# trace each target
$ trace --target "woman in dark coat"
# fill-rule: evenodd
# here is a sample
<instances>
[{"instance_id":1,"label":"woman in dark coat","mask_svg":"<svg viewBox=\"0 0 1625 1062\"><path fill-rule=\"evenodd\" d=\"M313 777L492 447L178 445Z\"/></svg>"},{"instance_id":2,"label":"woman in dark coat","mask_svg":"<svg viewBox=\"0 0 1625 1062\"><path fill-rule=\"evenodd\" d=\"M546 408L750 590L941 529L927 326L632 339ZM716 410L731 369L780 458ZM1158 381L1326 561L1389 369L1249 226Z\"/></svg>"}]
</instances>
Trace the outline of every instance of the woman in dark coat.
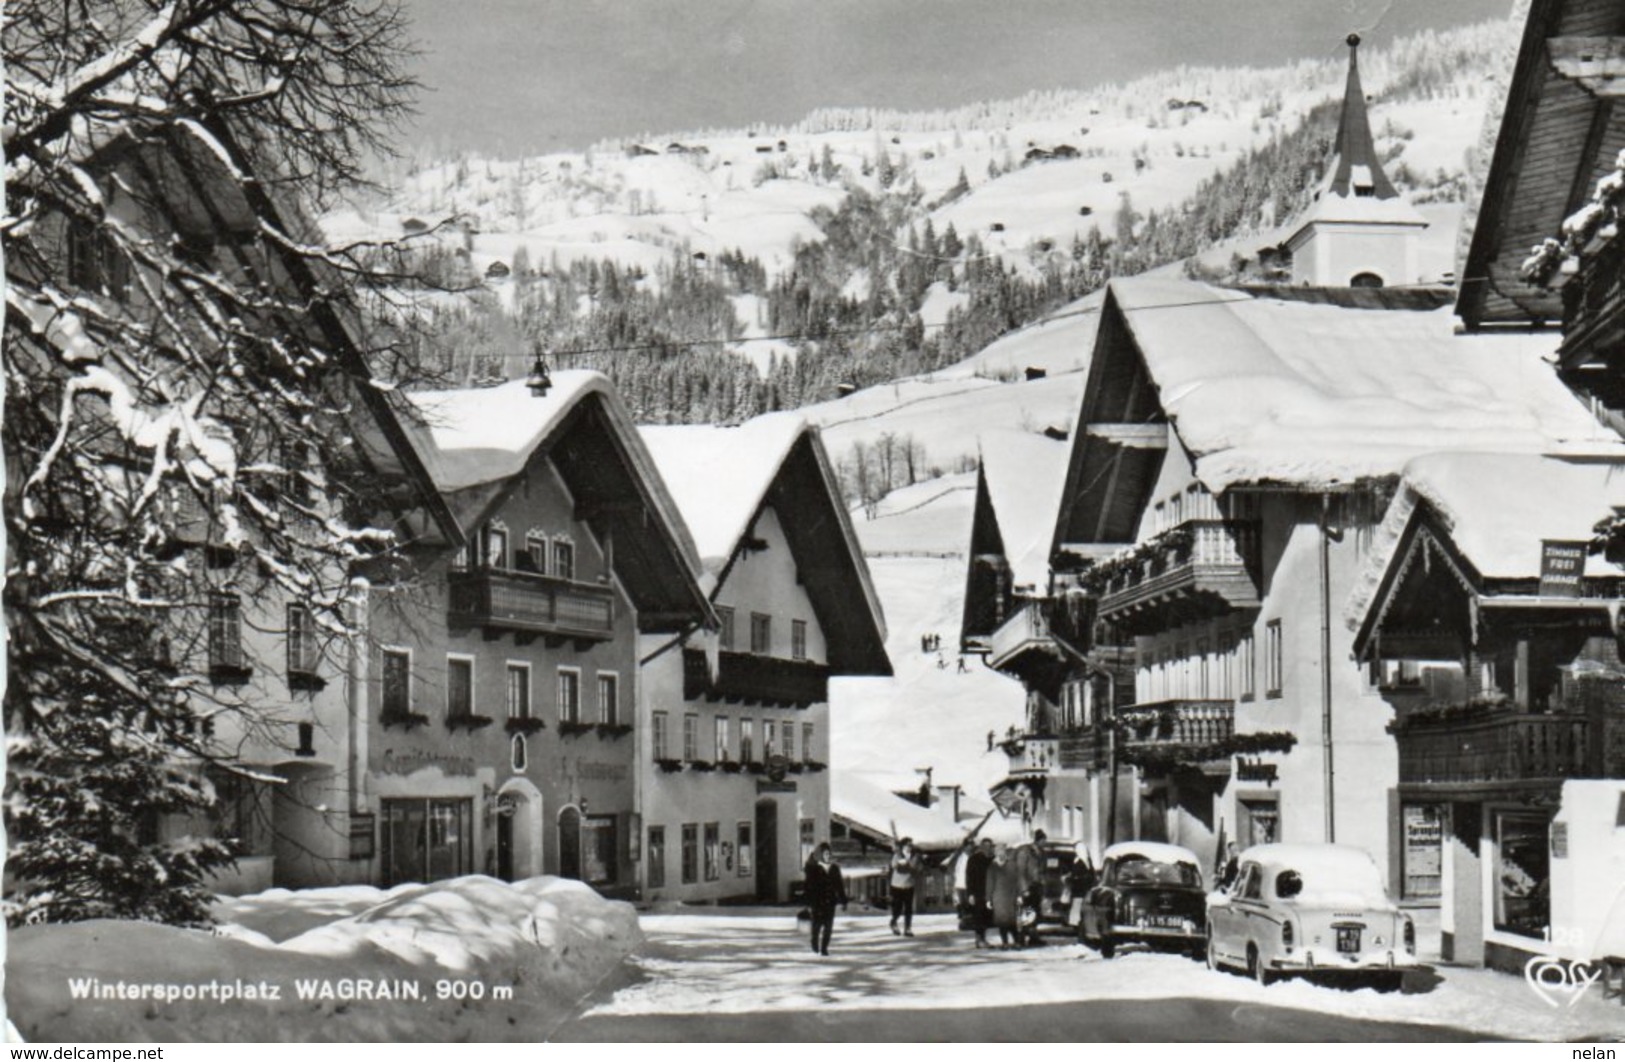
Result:
<instances>
[{"instance_id":1,"label":"woman in dark coat","mask_svg":"<svg viewBox=\"0 0 1625 1062\"><path fill-rule=\"evenodd\" d=\"M836 905L846 907L848 900L840 867L834 862L831 847L827 841L820 844L805 867L805 895L811 912L811 945L814 953L828 956Z\"/></svg>"},{"instance_id":2,"label":"woman in dark coat","mask_svg":"<svg viewBox=\"0 0 1625 1062\"><path fill-rule=\"evenodd\" d=\"M1019 941L1018 916L1023 885L1016 865L1007 846L998 845L987 873L988 901L993 925L999 930L1001 940L1000 949L1009 949L1014 941Z\"/></svg>"},{"instance_id":3,"label":"woman in dark coat","mask_svg":"<svg viewBox=\"0 0 1625 1062\"><path fill-rule=\"evenodd\" d=\"M970 922L975 934L975 948L989 948L986 934L989 923L988 900L988 870L992 863L993 841L984 839L979 846L973 848L968 857L966 874L967 898Z\"/></svg>"}]
</instances>

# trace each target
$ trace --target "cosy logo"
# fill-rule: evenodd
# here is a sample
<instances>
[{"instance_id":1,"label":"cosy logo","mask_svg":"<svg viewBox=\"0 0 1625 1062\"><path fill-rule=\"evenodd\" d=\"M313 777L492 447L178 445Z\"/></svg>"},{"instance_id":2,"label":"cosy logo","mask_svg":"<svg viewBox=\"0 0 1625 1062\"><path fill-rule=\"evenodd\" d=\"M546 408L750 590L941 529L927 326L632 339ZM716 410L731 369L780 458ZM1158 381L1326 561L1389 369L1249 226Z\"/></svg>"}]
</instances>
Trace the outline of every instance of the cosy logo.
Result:
<instances>
[{"instance_id":1,"label":"cosy logo","mask_svg":"<svg viewBox=\"0 0 1625 1062\"><path fill-rule=\"evenodd\" d=\"M1547 1004L1555 1008L1571 1007L1601 978L1601 972L1583 962L1569 963L1551 956L1534 956L1524 966L1524 976L1532 991Z\"/></svg>"}]
</instances>

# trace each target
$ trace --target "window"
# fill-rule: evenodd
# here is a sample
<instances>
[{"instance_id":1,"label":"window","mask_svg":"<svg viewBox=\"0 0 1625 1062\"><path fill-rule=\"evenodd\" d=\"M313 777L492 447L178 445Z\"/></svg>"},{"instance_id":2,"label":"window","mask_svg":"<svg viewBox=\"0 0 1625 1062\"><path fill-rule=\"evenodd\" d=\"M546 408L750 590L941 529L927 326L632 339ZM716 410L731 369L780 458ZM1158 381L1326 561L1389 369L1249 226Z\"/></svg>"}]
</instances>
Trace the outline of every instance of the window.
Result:
<instances>
[{"instance_id":1,"label":"window","mask_svg":"<svg viewBox=\"0 0 1625 1062\"><path fill-rule=\"evenodd\" d=\"M815 842L815 833L816 823L814 819L804 818L799 821L799 838L801 853L801 865L805 866L811 858Z\"/></svg>"},{"instance_id":2,"label":"window","mask_svg":"<svg viewBox=\"0 0 1625 1062\"><path fill-rule=\"evenodd\" d=\"M473 858L473 802L469 799L386 799L381 802L383 824L382 869L384 880L390 886L404 882L429 882L471 873Z\"/></svg>"},{"instance_id":3,"label":"window","mask_svg":"<svg viewBox=\"0 0 1625 1062\"><path fill-rule=\"evenodd\" d=\"M470 566L470 553L468 545L464 545L457 550L452 558L450 566L452 571L466 571Z\"/></svg>"},{"instance_id":4,"label":"window","mask_svg":"<svg viewBox=\"0 0 1625 1062\"><path fill-rule=\"evenodd\" d=\"M385 649L382 655L382 715L406 715L411 711L410 683L411 655L409 651Z\"/></svg>"},{"instance_id":5,"label":"window","mask_svg":"<svg viewBox=\"0 0 1625 1062\"><path fill-rule=\"evenodd\" d=\"M740 762L749 763L753 760L754 728L753 720L744 719L740 720Z\"/></svg>"},{"instance_id":6,"label":"window","mask_svg":"<svg viewBox=\"0 0 1625 1062\"><path fill-rule=\"evenodd\" d=\"M666 711L656 711L651 714L651 745L653 758L659 760L668 759L668 735L669 717Z\"/></svg>"},{"instance_id":7,"label":"window","mask_svg":"<svg viewBox=\"0 0 1625 1062\"><path fill-rule=\"evenodd\" d=\"M688 761L698 760L698 732L699 716L694 713L685 713L683 720L683 760Z\"/></svg>"},{"instance_id":8,"label":"window","mask_svg":"<svg viewBox=\"0 0 1625 1062\"><path fill-rule=\"evenodd\" d=\"M750 652L757 654L769 654L772 648L771 625L771 616L759 613L751 613Z\"/></svg>"},{"instance_id":9,"label":"window","mask_svg":"<svg viewBox=\"0 0 1625 1062\"><path fill-rule=\"evenodd\" d=\"M618 675L601 673L597 676L599 722L612 725L619 723L618 696Z\"/></svg>"},{"instance_id":10,"label":"window","mask_svg":"<svg viewBox=\"0 0 1625 1062\"><path fill-rule=\"evenodd\" d=\"M707 823L704 827L704 877L707 882L720 880L720 828L718 823Z\"/></svg>"},{"instance_id":11,"label":"window","mask_svg":"<svg viewBox=\"0 0 1625 1062\"><path fill-rule=\"evenodd\" d=\"M91 223L74 220L69 222L67 275L71 284L116 297L123 296L127 291L130 281L129 262L106 235Z\"/></svg>"},{"instance_id":12,"label":"window","mask_svg":"<svg viewBox=\"0 0 1625 1062\"><path fill-rule=\"evenodd\" d=\"M284 480L286 497L296 505L309 506L313 500L312 482L310 477L311 461L311 448L304 440L290 439L283 441L281 448L283 468L287 471Z\"/></svg>"},{"instance_id":13,"label":"window","mask_svg":"<svg viewBox=\"0 0 1625 1062\"><path fill-rule=\"evenodd\" d=\"M506 677L506 694L507 716L511 719L527 719L531 717L531 667L527 664L510 662L507 666Z\"/></svg>"},{"instance_id":14,"label":"window","mask_svg":"<svg viewBox=\"0 0 1625 1062\"><path fill-rule=\"evenodd\" d=\"M1280 840L1280 812L1278 800L1272 797L1260 799L1244 799L1239 802L1238 847L1244 849L1256 845L1274 843Z\"/></svg>"},{"instance_id":15,"label":"window","mask_svg":"<svg viewBox=\"0 0 1625 1062\"><path fill-rule=\"evenodd\" d=\"M580 674L573 670L560 669L558 673L557 704L559 722L580 723Z\"/></svg>"},{"instance_id":16,"label":"window","mask_svg":"<svg viewBox=\"0 0 1625 1062\"><path fill-rule=\"evenodd\" d=\"M1384 284L1383 279L1378 275L1372 272L1361 272L1350 278L1349 286L1353 288L1382 288ZM1373 186L1356 186L1356 196L1374 196Z\"/></svg>"},{"instance_id":17,"label":"window","mask_svg":"<svg viewBox=\"0 0 1625 1062\"><path fill-rule=\"evenodd\" d=\"M315 677L317 671L318 649L314 616L306 605L292 604L287 607L287 671L290 679Z\"/></svg>"},{"instance_id":18,"label":"window","mask_svg":"<svg viewBox=\"0 0 1625 1062\"><path fill-rule=\"evenodd\" d=\"M795 761L795 723L786 721L782 725L781 733L782 745L782 753L788 761Z\"/></svg>"},{"instance_id":19,"label":"window","mask_svg":"<svg viewBox=\"0 0 1625 1062\"><path fill-rule=\"evenodd\" d=\"M1209 665L1208 644L1207 639L1203 638L1195 641L1196 666L1197 674L1194 693L1197 698L1204 699L1211 697Z\"/></svg>"},{"instance_id":20,"label":"window","mask_svg":"<svg viewBox=\"0 0 1625 1062\"><path fill-rule=\"evenodd\" d=\"M1250 700L1255 696L1256 686L1256 678L1255 641L1252 632L1248 630L1238 641L1236 653L1238 661L1238 691L1241 699Z\"/></svg>"},{"instance_id":21,"label":"window","mask_svg":"<svg viewBox=\"0 0 1625 1062\"><path fill-rule=\"evenodd\" d=\"M792 657L796 660L805 660L807 656L806 644L807 626L806 622L802 620L793 620L791 625L792 641Z\"/></svg>"},{"instance_id":22,"label":"window","mask_svg":"<svg viewBox=\"0 0 1625 1062\"><path fill-rule=\"evenodd\" d=\"M649 888L659 888L665 885L666 856L665 845L665 831L663 826L650 826L648 830L647 853L647 884Z\"/></svg>"},{"instance_id":23,"label":"window","mask_svg":"<svg viewBox=\"0 0 1625 1062\"><path fill-rule=\"evenodd\" d=\"M1281 697L1283 678L1282 632L1280 619L1268 621L1266 628L1266 697Z\"/></svg>"},{"instance_id":24,"label":"window","mask_svg":"<svg viewBox=\"0 0 1625 1062\"><path fill-rule=\"evenodd\" d=\"M211 597L209 613L209 664L212 672L238 672L246 669L246 660L241 641L241 604L237 597L231 594L215 594Z\"/></svg>"},{"instance_id":25,"label":"window","mask_svg":"<svg viewBox=\"0 0 1625 1062\"><path fill-rule=\"evenodd\" d=\"M802 723L802 752L803 762L809 762L813 761L814 729L814 724L810 722Z\"/></svg>"},{"instance_id":26,"label":"window","mask_svg":"<svg viewBox=\"0 0 1625 1062\"><path fill-rule=\"evenodd\" d=\"M447 657L446 705L448 718L464 718L473 715L473 660L469 658Z\"/></svg>"},{"instance_id":27,"label":"window","mask_svg":"<svg viewBox=\"0 0 1625 1062\"><path fill-rule=\"evenodd\" d=\"M763 733L762 746L764 759L769 758L777 754L778 750L778 725L776 721L769 719L763 721Z\"/></svg>"},{"instance_id":28,"label":"window","mask_svg":"<svg viewBox=\"0 0 1625 1062\"><path fill-rule=\"evenodd\" d=\"M729 728L729 719L725 717L715 717L714 722L714 754L716 762L725 762L731 760L731 754Z\"/></svg>"},{"instance_id":29,"label":"window","mask_svg":"<svg viewBox=\"0 0 1625 1062\"><path fill-rule=\"evenodd\" d=\"M510 744L510 759L512 770L518 773L523 773L528 765L528 749L525 734L513 734Z\"/></svg>"},{"instance_id":30,"label":"window","mask_svg":"<svg viewBox=\"0 0 1625 1062\"><path fill-rule=\"evenodd\" d=\"M492 568L508 568L508 533L505 527L495 524L488 524L483 537L483 559L486 566Z\"/></svg>"},{"instance_id":31,"label":"window","mask_svg":"<svg viewBox=\"0 0 1625 1062\"><path fill-rule=\"evenodd\" d=\"M698 880L698 824L688 823L681 826L681 884L695 884Z\"/></svg>"},{"instance_id":32,"label":"window","mask_svg":"<svg viewBox=\"0 0 1625 1062\"><path fill-rule=\"evenodd\" d=\"M1549 817L1542 813L1503 812L1496 815L1495 829L1497 867L1494 923L1496 929L1528 937L1542 938L1550 922L1550 868Z\"/></svg>"},{"instance_id":33,"label":"window","mask_svg":"<svg viewBox=\"0 0 1625 1062\"><path fill-rule=\"evenodd\" d=\"M738 877L748 877L752 874L753 856L752 823L748 821L742 821L737 824L736 842Z\"/></svg>"},{"instance_id":34,"label":"window","mask_svg":"<svg viewBox=\"0 0 1625 1062\"><path fill-rule=\"evenodd\" d=\"M557 578L568 580L575 580L575 553L573 543L566 540L554 540L552 548L552 565L550 574Z\"/></svg>"},{"instance_id":35,"label":"window","mask_svg":"<svg viewBox=\"0 0 1625 1062\"><path fill-rule=\"evenodd\" d=\"M546 535L539 532L529 532L526 536L525 552L516 556L516 566L521 570L542 574L547 572L548 555L550 542Z\"/></svg>"},{"instance_id":36,"label":"window","mask_svg":"<svg viewBox=\"0 0 1625 1062\"><path fill-rule=\"evenodd\" d=\"M735 646L735 638L734 609L730 607L718 606L715 610L718 616L720 624L719 645L722 650L733 650Z\"/></svg>"}]
</instances>

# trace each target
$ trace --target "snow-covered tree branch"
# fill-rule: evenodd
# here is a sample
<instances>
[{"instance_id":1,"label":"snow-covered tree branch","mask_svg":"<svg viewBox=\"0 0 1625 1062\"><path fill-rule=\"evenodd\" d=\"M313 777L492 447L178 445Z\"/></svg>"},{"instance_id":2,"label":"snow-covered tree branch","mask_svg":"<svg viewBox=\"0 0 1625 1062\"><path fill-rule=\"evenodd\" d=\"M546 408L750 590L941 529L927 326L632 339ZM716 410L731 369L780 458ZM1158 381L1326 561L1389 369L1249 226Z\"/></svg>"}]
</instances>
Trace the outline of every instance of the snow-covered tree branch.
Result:
<instances>
[{"instance_id":1,"label":"snow-covered tree branch","mask_svg":"<svg viewBox=\"0 0 1625 1062\"><path fill-rule=\"evenodd\" d=\"M259 678L281 668L246 630L301 637L301 648L337 654L356 636L355 572L401 543L386 528L411 505L409 476L377 464L390 395L369 385L369 365L404 337L403 325L362 329L358 305L410 285L410 269L388 248L329 249L306 212L361 184L368 154L387 149L389 132L410 106L406 25L392 0L15 0L4 8L6 215L0 222L7 270L4 428L9 680L4 701L11 767L6 803L10 921L116 916L183 922L206 920L206 878L237 856L227 831L159 829L166 816L208 823L221 779L245 777L244 747L293 748L294 721L264 696Z\"/></svg>"}]
</instances>

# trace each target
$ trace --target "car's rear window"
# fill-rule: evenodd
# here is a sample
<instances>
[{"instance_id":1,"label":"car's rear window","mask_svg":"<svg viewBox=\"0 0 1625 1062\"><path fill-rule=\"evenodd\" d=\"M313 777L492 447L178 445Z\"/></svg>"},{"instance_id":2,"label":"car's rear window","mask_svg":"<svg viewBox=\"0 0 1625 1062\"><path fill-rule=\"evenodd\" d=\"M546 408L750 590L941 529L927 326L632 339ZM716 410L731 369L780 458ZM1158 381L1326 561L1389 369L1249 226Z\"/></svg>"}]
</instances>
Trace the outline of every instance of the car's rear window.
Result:
<instances>
[{"instance_id":1,"label":"car's rear window","mask_svg":"<svg viewBox=\"0 0 1625 1062\"><path fill-rule=\"evenodd\" d=\"M1158 862L1142 856L1132 855L1120 858L1116 866L1115 880L1118 885L1145 885L1162 884L1201 887L1200 872L1193 864L1181 862Z\"/></svg>"}]
</instances>

